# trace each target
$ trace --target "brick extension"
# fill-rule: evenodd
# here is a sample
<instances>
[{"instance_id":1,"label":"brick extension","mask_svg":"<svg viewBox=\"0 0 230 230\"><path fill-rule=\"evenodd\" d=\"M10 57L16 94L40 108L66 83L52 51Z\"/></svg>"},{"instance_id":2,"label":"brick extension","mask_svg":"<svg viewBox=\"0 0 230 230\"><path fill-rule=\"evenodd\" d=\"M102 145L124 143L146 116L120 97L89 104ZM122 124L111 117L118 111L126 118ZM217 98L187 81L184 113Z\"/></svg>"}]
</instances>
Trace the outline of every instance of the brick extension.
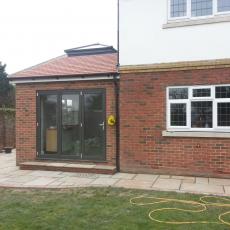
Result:
<instances>
[{"instance_id":1,"label":"brick extension","mask_svg":"<svg viewBox=\"0 0 230 230\"><path fill-rule=\"evenodd\" d=\"M102 88L106 90L106 117L112 114L115 114L115 100L114 85L113 81L101 81L87 81L83 82L79 81L75 82L48 83L19 84L17 85L16 90L16 142L17 154L16 159L17 165L23 162L32 161L36 160L36 90L51 90L66 89L64 90L73 89L89 89ZM103 164L114 166L115 164L116 146L115 131L115 127L106 126L106 137L107 141L106 150L106 162Z\"/></svg>"},{"instance_id":2,"label":"brick extension","mask_svg":"<svg viewBox=\"0 0 230 230\"><path fill-rule=\"evenodd\" d=\"M218 68L214 69L210 69L173 71L153 72L144 71L139 73L134 71L130 73L121 73L120 83L121 87L120 104L121 114L120 112L121 122L121 144L120 148L121 162L121 172L148 173L163 173L187 175L196 175L222 177L230 177L230 143L229 139L202 138L166 137L162 137L162 131L166 129L166 87L171 86L196 85L225 84L229 84L230 80L230 68Z\"/></svg>"}]
</instances>

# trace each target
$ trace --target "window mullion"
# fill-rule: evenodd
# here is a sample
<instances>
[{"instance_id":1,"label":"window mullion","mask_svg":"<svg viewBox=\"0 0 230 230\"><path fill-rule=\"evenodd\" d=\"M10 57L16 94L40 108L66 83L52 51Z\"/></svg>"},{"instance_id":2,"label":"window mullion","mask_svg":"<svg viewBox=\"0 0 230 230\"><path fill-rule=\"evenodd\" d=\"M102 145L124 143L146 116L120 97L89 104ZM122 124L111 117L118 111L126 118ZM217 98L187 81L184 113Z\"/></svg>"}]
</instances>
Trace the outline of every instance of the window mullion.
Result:
<instances>
[{"instance_id":1,"label":"window mullion","mask_svg":"<svg viewBox=\"0 0 230 230\"><path fill-rule=\"evenodd\" d=\"M171 17L171 13L170 15L171 9L171 0L168 0L168 6L167 4L168 10L167 8L168 21Z\"/></svg>"},{"instance_id":2,"label":"window mullion","mask_svg":"<svg viewBox=\"0 0 230 230\"><path fill-rule=\"evenodd\" d=\"M166 107L167 111L166 117L167 125L167 129L169 129L171 122L171 111L170 106L171 108L170 102L167 98L167 109Z\"/></svg>"},{"instance_id":3,"label":"window mullion","mask_svg":"<svg viewBox=\"0 0 230 230\"><path fill-rule=\"evenodd\" d=\"M192 91L192 87L188 87L188 94L187 109L187 126L190 131L191 129L191 105ZM191 0L187 0L190 2L191 4Z\"/></svg>"},{"instance_id":4,"label":"window mullion","mask_svg":"<svg viewBox=\"0 0 230 230\"><path fill-rule=\"evenodd\" d=\"M187 0L187 17L190 18L191 18L191 5L192 1L191 3L192 0Z\"/></svg>"},{"instance_id":5,"label":"window mullion","mask_svg":"<svg viewBox=\"0 0 230 230\"><path fill-rule=\"evenodd\" d=\"M187 126L190 131L191 128L191 100L189 99L187 103Z\"/></svg>"},{"instance_id":6,"label":"window mullion","mask_svg":"<svg viewBox=\"0 0 230 230\"><path fill-rule=\"evenodd\" d=\"M216 15L218 12L218 0L213 0L213 15Z\"/></svg>"},{"instance_id":7,"label":"window mullion","mask_svg":"<svg viewBox=\"0 0 230 230\"><path fill-rule=\"evenodd\" d=\"M217 102L215 99L213 102L213 128L216 129L218 128L217 121L218 117L217 106Z\"/></svg>"}]
</instances>

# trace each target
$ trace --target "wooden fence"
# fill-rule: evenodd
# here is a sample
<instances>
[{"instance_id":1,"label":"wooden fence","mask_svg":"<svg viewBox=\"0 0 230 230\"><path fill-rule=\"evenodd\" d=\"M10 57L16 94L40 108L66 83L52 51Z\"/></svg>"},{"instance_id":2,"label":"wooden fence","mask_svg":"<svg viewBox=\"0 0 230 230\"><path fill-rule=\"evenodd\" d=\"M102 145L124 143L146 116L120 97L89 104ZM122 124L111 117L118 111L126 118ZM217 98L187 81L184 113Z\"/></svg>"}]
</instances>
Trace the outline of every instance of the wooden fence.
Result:
<instances>
[{"instance_id":1,"label":"wooden fence","mask_svg":"<svg viewBox=\"0 0 230 230\"><path fill-rule=\"evenodd\" d=\"M0 150L1 150L5 147L15 147L15 109L7 108L0 108Z\"/></svg>"}]
</instances>

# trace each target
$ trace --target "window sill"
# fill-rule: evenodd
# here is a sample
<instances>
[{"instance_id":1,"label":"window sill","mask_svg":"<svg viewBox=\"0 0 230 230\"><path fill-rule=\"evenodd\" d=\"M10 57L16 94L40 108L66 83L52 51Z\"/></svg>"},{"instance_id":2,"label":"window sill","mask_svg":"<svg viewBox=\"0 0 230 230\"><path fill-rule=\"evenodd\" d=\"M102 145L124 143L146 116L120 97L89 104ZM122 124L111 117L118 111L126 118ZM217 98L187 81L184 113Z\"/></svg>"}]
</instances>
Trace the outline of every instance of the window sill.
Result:
<instances>
[{"instance_id":1,"label":"window sill","mask_svg":"<svg viewBox=\"0 0 230 230\"><path fill-rule=\"evenodd\" d=\"M167 137L190 137L207 138L230 138L230 131L229 133L225 132L201 132L183 131L162 131L162 136Z\"/></svg>"},{"instance_id":2,"label":"window sill","mask_svg":"<svg viewBox=\"0 0 230 230\"><path fill-rule=\"evenodd\" d=\"M222 16L223 15L219 16L215 16L211 18L193 19L185 19L181 20L169 21L165 24L163 24L163 29L174 28L178 27L193 26L198 25L209 24L225 22L230 22L230 15L226 15Z\"/></svg>"}]
</instances>

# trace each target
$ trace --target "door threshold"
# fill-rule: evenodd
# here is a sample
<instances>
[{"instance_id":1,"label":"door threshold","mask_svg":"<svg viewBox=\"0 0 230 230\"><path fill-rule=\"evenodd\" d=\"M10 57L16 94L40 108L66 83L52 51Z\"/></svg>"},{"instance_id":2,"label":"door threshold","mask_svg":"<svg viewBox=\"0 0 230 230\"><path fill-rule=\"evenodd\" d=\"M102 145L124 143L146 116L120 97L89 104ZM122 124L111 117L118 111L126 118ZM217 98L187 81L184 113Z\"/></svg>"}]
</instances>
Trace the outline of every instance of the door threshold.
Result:
<instances>
[{"instance_id":1,"label":"door threshold","mask_svg":"<svg viewBox=\"0 0 230 230\"><path fill-rule=\"evenodd\" d=\"M54 162L37 161L34 161L30 162L25 162L20 164L20 169L25 170L36 170L55 171L69 172L84 173L90 173L103 174L107 174L112 175L116 173L116 166L113 166L101 164L95 164L91 163L89 164L85 163L67 162L58 162L52 161Z\"/></svg>"},{"instance_id":2,"label":"door threshold","mask_svg":"<svg viewBox=\"0 0 230 230\"><path fill-rule=\"evenodd\" d=\"M105 160L95 160L87 159L83 159L71 158L73 159L67 158L58 158L42 157L38 157L37 156L36 161L45 161L60 162L64 162L68 163L72 162L77 163L93 163L91 164L95 163L97 164L99 163L106 164L109 162Z\"/></svg>"}]
</instances>

